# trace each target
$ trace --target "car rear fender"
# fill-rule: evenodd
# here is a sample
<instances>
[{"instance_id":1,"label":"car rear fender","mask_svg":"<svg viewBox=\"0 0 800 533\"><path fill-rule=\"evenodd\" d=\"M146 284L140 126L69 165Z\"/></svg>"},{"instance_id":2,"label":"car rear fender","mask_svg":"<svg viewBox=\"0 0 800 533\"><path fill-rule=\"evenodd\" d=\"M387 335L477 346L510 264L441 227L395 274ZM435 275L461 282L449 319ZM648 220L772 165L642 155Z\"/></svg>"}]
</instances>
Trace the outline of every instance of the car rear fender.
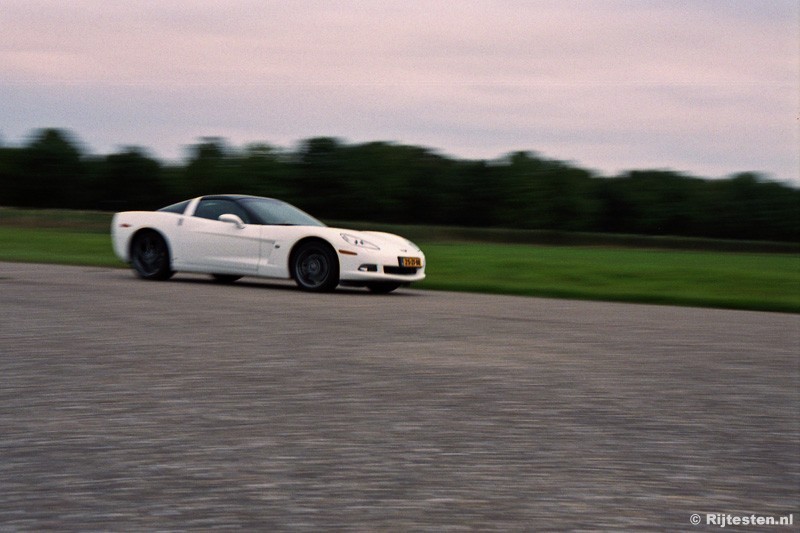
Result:
<instances>
[{"instance_id":1,"label":"car rear fender","mask_svg":"<svg viewBox=\"0 0 800 533\"><path fill-rule=\"evenodd\" d=\"M183 216L171 213L135 211L118 213L113 216L111 224L111 230L113 249L118 258L125 262L130 262L131 258L130 252L134 236L142 231L155 231L164 239L169 250L172 250L171 237Z\"/></svg>"}]
</instances>

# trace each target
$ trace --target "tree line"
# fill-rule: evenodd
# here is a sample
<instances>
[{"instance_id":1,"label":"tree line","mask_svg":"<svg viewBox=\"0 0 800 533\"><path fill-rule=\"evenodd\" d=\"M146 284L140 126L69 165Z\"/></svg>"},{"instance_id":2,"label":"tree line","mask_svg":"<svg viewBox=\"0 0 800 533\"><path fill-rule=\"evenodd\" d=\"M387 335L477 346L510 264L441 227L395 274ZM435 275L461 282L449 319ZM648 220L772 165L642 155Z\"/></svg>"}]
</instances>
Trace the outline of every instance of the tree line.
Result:
<instances>
[{"instance_id":1,"label":"tree line","mask_svg":"<svg viewBox=\"0 0 800 533\"><path fill-rule=\"evenodd\" d=\"M444 156L424 147L382 142L351 144L335 138L321 137L304 140L293 150L284 150L262 143L234 149L221 138L205 138L189 148L188 157L181 163L164 164L139 147L128 147L107 155L87 155L69 131L43 128L20 147L0 147L0 206L109 210L152 209L190 197L216 193L241 193L282 198L323 219L400 223L702 237L800 242L800 189L749 172L712 180L667 170L636 170L609 178L566 162L548 159L532 152L516 152L495 160L465 160Z\"/></svg>"}]
</instances>

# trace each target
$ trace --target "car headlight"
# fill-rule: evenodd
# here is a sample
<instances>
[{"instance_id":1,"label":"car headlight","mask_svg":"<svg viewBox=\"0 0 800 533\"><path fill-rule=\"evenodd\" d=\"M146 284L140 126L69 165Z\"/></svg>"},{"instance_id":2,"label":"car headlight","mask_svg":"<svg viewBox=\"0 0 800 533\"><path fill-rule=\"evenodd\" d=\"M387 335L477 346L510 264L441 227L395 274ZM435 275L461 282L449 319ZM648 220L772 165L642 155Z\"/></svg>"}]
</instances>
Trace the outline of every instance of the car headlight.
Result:
<instances>
[{"instance_id":1,"label":"car headlight","mask_svg":"<svg viewBox=\"0 0 800 533\"><path fill-rule=\"evenodd\" d=\"M340 235L347 243L357 247L361 247L376 251L381 249L376 245L363 239L350 234L341 233Z\"/></svg>"}]
</instances>

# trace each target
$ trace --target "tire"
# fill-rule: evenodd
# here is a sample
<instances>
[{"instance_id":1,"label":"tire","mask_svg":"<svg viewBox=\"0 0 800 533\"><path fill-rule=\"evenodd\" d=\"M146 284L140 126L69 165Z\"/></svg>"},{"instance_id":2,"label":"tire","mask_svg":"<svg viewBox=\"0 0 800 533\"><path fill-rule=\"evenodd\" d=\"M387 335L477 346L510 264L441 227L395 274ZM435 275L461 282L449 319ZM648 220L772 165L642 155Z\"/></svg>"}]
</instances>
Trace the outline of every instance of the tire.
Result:
<instances>
[{"instance_id":1,"label":"tire","mask_svg":"<svg viewBox=\"0 0 800 533\"><path fill-rule=\"evenodd\" d=\"M239 275L217 274L212 274L214 281L221 284L229 284L233 283L243 277Z\"/></svg>"},{"instance_id":2,"label":"tire","mask_svg":"<svg viewBox=\"0 0 800 533\"><path fill-rule=\"evenodd\" d=\"M339 284L339 265L338 258L332 248L326 242L313 240L305 242L299 245L292 255L291 268L291 274L296 283L302 290L314 292L330 292Z\"/></svg>"},{"instance_id":3,"label":"tire","mask_svg":"<svg viewBox=\"0 0 800 533\"><path fill-rule=\"evenodd\" d=\"M174 273L171 269L169 250L166 243L161 235L154 231L144 231L139 233L135 236L131 246L131 263L138 276L147 280L165 280L170 278Z\"/></svg>"},{"instance_id":4,"label":"tire","mask_svg":"<svg viewBox=\"0 0 800 533\"><path fill-rule=\"evenodd\" d=\"M377 282L367 284L368 290L375 294L387 294L399 288L403 284L394 282Z\"/></svg>"}]
</instances>

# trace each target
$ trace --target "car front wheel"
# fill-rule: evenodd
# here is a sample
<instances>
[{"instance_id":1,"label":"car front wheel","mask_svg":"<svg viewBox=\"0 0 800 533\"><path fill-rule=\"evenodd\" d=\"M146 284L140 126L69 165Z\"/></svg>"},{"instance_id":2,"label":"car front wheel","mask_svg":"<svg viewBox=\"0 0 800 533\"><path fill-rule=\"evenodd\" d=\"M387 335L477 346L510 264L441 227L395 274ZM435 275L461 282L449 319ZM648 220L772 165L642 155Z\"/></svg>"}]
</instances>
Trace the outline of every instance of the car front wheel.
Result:
<instances>
[{"instance_id":1,"label":"car front wheel","mask_svg":"<svg viewBox=\"0 0 800 533\"><path fill-rule=\"evenodd\" d=\"M300 245L293 255L292 266L292 276L299 287L304 290L316 292L324 292L331 291L339 284L339 266L338 259L335 253L327 243L320 241L309 241Z\"/></svg>"}]
</instances>

